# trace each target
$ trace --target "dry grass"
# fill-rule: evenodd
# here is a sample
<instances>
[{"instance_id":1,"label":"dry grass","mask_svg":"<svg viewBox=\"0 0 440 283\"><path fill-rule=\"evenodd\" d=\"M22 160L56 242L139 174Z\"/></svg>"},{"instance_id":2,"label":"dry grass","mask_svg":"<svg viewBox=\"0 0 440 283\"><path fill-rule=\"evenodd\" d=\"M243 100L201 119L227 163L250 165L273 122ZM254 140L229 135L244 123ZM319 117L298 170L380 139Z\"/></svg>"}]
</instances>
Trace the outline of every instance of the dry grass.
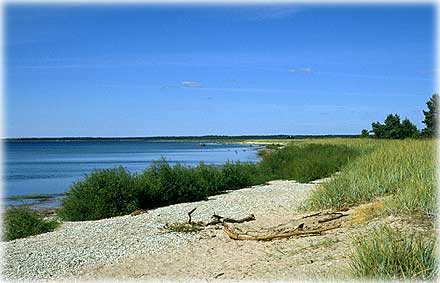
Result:
<instances>
[{"instance_id":1,"label":"dry grass","mask_svg":"<svg viewBox=\"0 0 440 283\"><path fill-rule=\"evenodd\" d=\"M383 214L384 210L384 199L380 199L371 203L363 204L355 208L350 216L349 223L350 225L355 224L360 224L379 216Z\"/></svg>"}]
</instances>

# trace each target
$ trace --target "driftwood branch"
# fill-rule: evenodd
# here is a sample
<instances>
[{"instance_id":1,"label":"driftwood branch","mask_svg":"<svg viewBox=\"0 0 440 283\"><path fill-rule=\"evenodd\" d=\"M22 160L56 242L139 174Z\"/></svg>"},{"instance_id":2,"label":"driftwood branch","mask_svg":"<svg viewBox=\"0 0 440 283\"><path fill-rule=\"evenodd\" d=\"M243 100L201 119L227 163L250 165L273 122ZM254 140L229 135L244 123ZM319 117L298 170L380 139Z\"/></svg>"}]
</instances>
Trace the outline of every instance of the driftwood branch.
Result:
<instances>
[{"instance_id":1,"label":"driftwood branch","mask_svg":"<svg viewBox=\"0 0 440 283\"><path fill-rule=\"evenodd\" d=\"M252 214L244 218L239 219L235 220L237 219L227 218L223 218L223 222L226 223L224 222L233 223L241 223L255 220L255 216Z\"/></svg>"},{"instance_id":2,"label":"driftwood branch","mask_svg":"<svg viewBox=\"0 0 440 283\"><path fill-rule=\"evenodd\" d=\"M266 230L266 234L261 234L261 231L243 231L237 228L233 229L228 226L227 223L241 223L256 220L255 216L252 214L246 217L239 219L229 218L218 215L214 213L212 216L212 221L208 223L198 222L192 222L192 215L197 208L193 208L188 214L189 219L184 228L189 231L199 230L209 225L222 224L224 232L232 239L237 240L270 240L280 238L286 238L294 236L302 237L309 236L321 235L323 232L341 227L342 223L335 224L330 226L324 224L324 226L316 228L307 228L307 225L303 222L299 222L295 228L288 229L262 229ZM313 223L320 223L320 224L332 221L348 215L341 212L319 212L304 216L301 219L315 217L317 216L322 218ZM183 230L179 225L178 229ZM282 225L278 225L276 228Z\"/></svg>"},{"instance_id":3,"label":"driftwood branch","mask_svg":"<svg viewBox=\"0 0 440 283\"><path fill-rule=\"evenodd\" d=\"M191 214L198 208L196 207L189 212L188 213L189 218L188 223L189 224L191 224L192 223Z\"/></svg>"},{"instance_id":4,"label":"driftwood branch","mask_svg":"<svg viewBox=\"0 0 440 283\"><path fill-rule=\"evenodd\" d=\"M255 236L244 234L239 234L232 230L224 222L224 231L231 239L238 240L271 240L277 238L285 238L294 236L311 235L318 235L325 231L335 229L340 227L341 225L339 224L329 227L310 230L304 230L297 228L291 231L280 233L271 234L265 235L255 235Z\"/></svg>"},{"instance_id":5,"label":"driftwood branch","mask_svg":"<svg viewBox=\"0 0 440 283\"><path fill-rule=\"evenodd\" d=\"M338 213L334 213L332 214L328 217L317 221L319 222L317 223L323 223L328 222L333 220L338 219L344 216L347 216L347 214Z\"/></svg>"},{"instance_id":6,"label":"driftwood branch","mask_svg":"<svg viewBox=\"0 0 440 283\"><path fill-rule=\"evenodd\" d=\"M213 220L205 225L214 225L222 223L242 223L255 220L255 216L252 214L244 218L239 219L227 218L214 214L212 216Z\"/></svg>"},{"instance_id":7,"label":"driftwood branch","mask_svg":"<svg viewBox=\"0 0 440 283\"><path fill-rule=\"evenodd\" d=\"M301 218L304 218L302 219L307 218L317 216L321 214L321 212L316 212L318 213L312 213L314 214L307 215Z\"/></svg>"}]
</instances>

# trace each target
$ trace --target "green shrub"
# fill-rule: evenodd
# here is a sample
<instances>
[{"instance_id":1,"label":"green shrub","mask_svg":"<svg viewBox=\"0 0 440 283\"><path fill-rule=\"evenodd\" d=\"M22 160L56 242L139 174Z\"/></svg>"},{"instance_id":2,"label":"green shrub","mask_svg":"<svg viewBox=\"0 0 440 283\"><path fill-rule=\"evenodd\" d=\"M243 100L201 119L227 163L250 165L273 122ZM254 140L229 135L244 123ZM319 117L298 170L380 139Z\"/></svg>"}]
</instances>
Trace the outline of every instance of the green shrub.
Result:
<instances>
[{"instance_id":1,"label":"green shrub","mask_svg":"<svg viewBox=\"0 0 440 283\"><path fill-rule=\"evenodd\" d=\"M264 183L264 178L261 171L259 169L257 164L243 163L238 162L234 163L229 162L221 166L220 173L221 173L220 182L220 191L240 189L246 187L258 184Z\"/></svg>"},{"instance_id":2,"label":"green shrub","mask_svg":"<svg viewBox=\"0 0 440 283\"><path fill-rule=\"evenodd\" d=\"M142 208L148 208L176 203L205 199L208 195L208 190L203 185L207 186L206 183L202 185L201 180L198 181L196 177L196 169L179 164L172 166L164 160L154 163L140 175L138 177L138 184L140 187L141 194L139 202Z\"/></svg>"},{"instance_id":3,"label":"green shrub","mask_svg":"<svg viewBox=\"0 0 440 283\"><path fill-rule=\"evenodd\" d=\"M425 280L434 279L437 273L436 260L436 241L434 235L427 236L419 234L411 235L394 230L388 226L384 226L374 230L369 235L360 237L355 240L356 248L351 257L351 270L357 278L364 279L423 279Z\"/></svg>"},{"instance_id":4,"label":"green shrub","mask_svg":"<svg viewBox=\"0 0 440 283\"><path fill-rule=\"evenodd\" d=\"M44 220L41 215L37 212L25 207L12 207L7 210L4 219L4 238L8 241L48 232L52 231L58 226L58 222L52 220L50 221Z\"/></svg>"},{"instance_id":5,"label":"green shrub","mask_svg":"<svg viewBox=\"0 0 440 283\"><path fill-rule=\"evenodd\" d=\"M176 203L201 200L206 198L210 195L217 194L227 190L239 189L257 183L257 165L244 163L227 163L220 167L209 165L202 163L195 167L186 166L179 164L172 166L164 160L153 163L147 170L135 177L139 195L139 204L141 208L149 208Z\"/></svg>"},{"instance_id":6,"label":"green shrub","mask_svg":"<svg viewBox=\"0 0 440 283\"><path fill-rule=\"evenodd\" d=\"M93 220L127 214L134 210L138 207L137 199L138 192L132 175L125 168L119 167L114 169L97 170L87 176L84 180L74 183L71 188L67 191L65 196L62 201L62 207L59 214L63 219L72 221Z\"/></svg>"},{"instance_id":7,"label":"green shrub","mask_svg":"<svg viewBox=\"0 0 440 283\"><path fill-rule=\"evenodd\" d=\"M201 188L201 190L205 191L208 196L220 193L222 190L222 186L221 182L222 176L221 171L218 167L211 165L207 165L202 162L199 166L195 167L193 171L196 185Z\"/></svg>"}]
</instances>

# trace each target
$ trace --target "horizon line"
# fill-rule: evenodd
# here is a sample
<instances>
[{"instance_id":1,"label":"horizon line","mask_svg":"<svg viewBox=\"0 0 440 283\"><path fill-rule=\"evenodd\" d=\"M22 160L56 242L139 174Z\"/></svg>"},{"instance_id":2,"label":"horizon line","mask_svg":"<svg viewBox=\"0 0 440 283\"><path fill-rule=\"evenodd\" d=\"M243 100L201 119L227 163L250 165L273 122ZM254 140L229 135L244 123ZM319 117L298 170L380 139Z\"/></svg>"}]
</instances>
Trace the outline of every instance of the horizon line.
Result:
<instances>
[{"instance_id":1,"label":"horizon line","mask_svg":"<svg viewBox=\"0 0 440 283\"><path fill-rule=\"evenodd\" d=\"M27 137L3 137L0 139L4 140L43 139L143 139L166 138L197 138L216 137L223 138L246 137L307 137L338 136L359 136L359 134L249 134L231 135L209 134L207 135L166 135L144 136L64 136L50 137L46 136L38 137L33 136Z\"/></svg>"}]
</instances>

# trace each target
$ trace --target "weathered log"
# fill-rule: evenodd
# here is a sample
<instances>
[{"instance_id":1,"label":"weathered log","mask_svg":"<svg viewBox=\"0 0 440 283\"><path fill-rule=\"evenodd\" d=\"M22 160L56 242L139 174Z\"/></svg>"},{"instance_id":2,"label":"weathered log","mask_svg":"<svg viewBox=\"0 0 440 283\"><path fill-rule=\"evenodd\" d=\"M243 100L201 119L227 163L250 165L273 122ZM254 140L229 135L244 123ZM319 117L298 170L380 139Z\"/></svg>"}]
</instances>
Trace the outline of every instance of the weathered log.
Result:
<instances>
[{"instance_id":1,"label":"weathered log","mask_svg":"<svg viewBox=\"0 0 440 283\"><path fill-rule=\"evenodd\" d=\"M319 222L317 223L323 223L338 219L344 216L347 216L348 214L337 213L333 213L331 216L317 221Z\"/></svg>"},{"instance_id":2,"label":"weathered log","mask_svg":"<svg viewBox=\"0 0 440 283\"><path fill-rule=\"evenodd\" d=\"M318 213L315 213L301 217L304 218L302 219L307 218L317 216L321 214L321 212L316 212Z\"/></svg>"},{"instance_id":3,"label":"weathered log","mask_svg":"<svg viewBox=\"0 0 440 283\"><path fill-rule=\"evenodd\" d=\"M239 234L233 231L228 227L226 223L223 223L224 228L224 232L232 239L237 240L270 240L278 238L285 238L294 236L311 235L318 235L325 231L326 231L338 228L341 226L340 224L329 227L317 229L305 230L299 229L295 229L291 231L280 233L264 235L255 235Z\"/></svg>"},{"instance_id":4,"label":"weathered log","mask_svg":"<svg viewBox=\"0 0 440 283\"><path fill-rule=\"evenodd\" d=\"M212 216L213 219L214 220L206 224L206 226L210 225L214 225L227 222L230 223L242 223L255 220L255 216L252 214L244 218L240 219L227 218L214 214Z\"/></svg>"},{"instance_id":5,"label":"weathered log","mask_svg":"<svg viewBox=\"0 0 440 283\"><path fill-rule=\"evenodd\" d=\"M236 221L236 219L228 218L223 218L223 222L234 223L240 223L256 220L254 215L252 214L246 217L241 219L237 219Z\"/></svg>"}]
</instances>

